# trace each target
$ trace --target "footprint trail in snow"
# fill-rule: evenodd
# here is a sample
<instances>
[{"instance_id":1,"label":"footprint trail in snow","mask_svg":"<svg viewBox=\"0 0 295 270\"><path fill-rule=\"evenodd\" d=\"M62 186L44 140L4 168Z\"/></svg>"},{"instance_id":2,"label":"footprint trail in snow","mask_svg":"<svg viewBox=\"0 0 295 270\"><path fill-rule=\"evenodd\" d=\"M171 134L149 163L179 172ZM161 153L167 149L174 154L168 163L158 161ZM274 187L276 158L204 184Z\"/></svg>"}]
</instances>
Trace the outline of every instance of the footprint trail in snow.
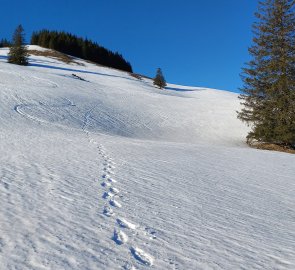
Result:
<instances>
[{"instance_id":1,"label":"footprint trail in snow","mask_svg":"<svg viewBox=\"0 0 295 270\"><path fill-rule=\"evenodd\" d=\"M102 193L102 197L106 202L102 210L102 214L108 218L116 217L116 209L120 208L123 209L123 205L120 201L120 190L115 186L117 182L114 176L115 174L115 163L107 154L105 149L100 143L100 145L90 138L90 142L97 145L98 152L104 160L102 172L101 177L102 182L100 184L103 189ZM135 242L136 240L130 238L127 234L137 235L139 226L121 217L118 217L113 220L114 231L111 239L119 246L124 246L127 248L130 255L130 259L133 258L134 262L143 265L148 266L152 266L154 261L153 257L131 243L129 247L125 246L130 242ZM124 269L136 269L134 266L132 261L127 261ZM147 235L146 234L143 230L143 235ZM154 238L148 238L151 239L156 239Z\"/></svg>"}]
</instances>

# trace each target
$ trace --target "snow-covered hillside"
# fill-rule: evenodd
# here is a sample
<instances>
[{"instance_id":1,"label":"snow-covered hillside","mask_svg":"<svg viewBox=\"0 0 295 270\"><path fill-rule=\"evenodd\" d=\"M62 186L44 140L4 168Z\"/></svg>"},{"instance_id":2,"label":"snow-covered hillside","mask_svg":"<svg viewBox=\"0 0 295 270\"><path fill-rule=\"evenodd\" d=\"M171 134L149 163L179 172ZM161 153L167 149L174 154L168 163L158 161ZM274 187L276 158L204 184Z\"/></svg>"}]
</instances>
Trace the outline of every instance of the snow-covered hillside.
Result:
<instances>
[{"instance_id":1,"label":"snow-covered hillside","mask_svg":"<svg viewBox=\"0 0 295 270\"><path fill-rule=\"evenodd\" d=\"M149 79L139 80L124 72L97 66L78 59L69 65L53 58L41 56L31 56L29 67L14 66L6 63L7 49L0 49L0 256L0 269L84 269L295 269L295 155L249 149L244 142L248 129L235 118L239 103L236 94L217 90L171 85L165 90L155 89ZM35 46L30 47L35 50L45 50Z\"/></svg>"}]
</instances>

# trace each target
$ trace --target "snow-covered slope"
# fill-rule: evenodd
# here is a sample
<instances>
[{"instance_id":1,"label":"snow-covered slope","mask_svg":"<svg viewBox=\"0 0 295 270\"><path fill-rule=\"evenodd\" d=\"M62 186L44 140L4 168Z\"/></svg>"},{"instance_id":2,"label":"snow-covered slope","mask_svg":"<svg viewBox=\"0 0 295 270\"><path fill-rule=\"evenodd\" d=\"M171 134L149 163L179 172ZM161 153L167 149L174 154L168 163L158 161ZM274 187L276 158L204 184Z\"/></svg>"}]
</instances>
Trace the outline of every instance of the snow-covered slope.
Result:
<instances>
[{"instance_id":1,"label":"snow-covered slope","mask_svg":"<svg viewBox=\"0 0 295 270\"><path fill-rule=\"evenodd\" d=\"M295 269L295 223L294 174L295 164L293 155L249 149L243 144L248 129L237 120L235 111L239 109L239 102L236 94L217 90L171 85L165 90L156 89L148 79L139 80L123 72L93 65L77 58L73 64L65 64L53 58L38 56L30 56L30 66L24 67L6 64L7 49L0 49L0 206L0 269L236 269ZM45 50L35 46L33 50Z\"/></svg>"}]
</instances>

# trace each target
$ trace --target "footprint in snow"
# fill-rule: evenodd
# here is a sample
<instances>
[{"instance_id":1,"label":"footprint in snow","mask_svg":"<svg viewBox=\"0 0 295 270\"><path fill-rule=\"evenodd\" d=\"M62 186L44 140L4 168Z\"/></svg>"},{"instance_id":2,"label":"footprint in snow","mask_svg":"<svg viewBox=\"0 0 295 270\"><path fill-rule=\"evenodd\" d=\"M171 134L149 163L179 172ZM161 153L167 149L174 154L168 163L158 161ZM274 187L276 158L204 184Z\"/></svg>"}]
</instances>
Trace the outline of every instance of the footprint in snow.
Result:
<instances>
[{"instance_id":1,"label":"footprint in snow","mask_svg":"<svg viewBox=\"0 0 295 270\"><path fill-rule=\"evenodd\" d=\"M111 177L108 173L104 173L102 176L103 179L106 179Z\"/></svg>"},{"instance_id":2,"label":"footprint in snow","mask_svg":"<svg viewBox=\"0 0 295 270\"><path fill-rule=\"evenodd\" d=\"M103 187L110 187L111 185L111 183L109 182L102 182L101 185Z\"/></svg>"},{"instance_id":3,"label":"footprint in snow","mask_svg":"<svg viewBox=\"0 0 295 270\"><path fill-rule=\"evenodd\" d=\"M141 249L136 247L131 247L130 249L131 253L136 260L141 263L148 266L152 266L154 261L153 257L145 252Z\"/></svg>"},{"instance_id":4,"label":"footprint in snow","mask_svg":"<svg viewBox=\"0 0 295 270\"><path fill-rule=\"evenodd\" d=\"M117 222L120 227L134 230L137 228L137 225L134 224L122 218L117 218Z\"/></svg>"},{"instance_id":5,"label":"footprint in snow","mask_svg":"<svg viewBox=\"0 0 295 270\"><path fill-rule=\"evenodd\" d=\"M107 158L105 158L104 161L103 165L106 166L110 165L114 165L117 164L113 161Z\"/></svg>"},{"instance_id":6,"label":"footprint in snow","mask_svg":"<svg viewBox=\"0 0 295 270\"><path fill-rule=\"evenodd\" d=\"M114 207L121 208L122 206L120 203L113 198L112 199L111 198L109 202L110 204L110 205Z\"/></svg>"},{"instance_id":7,"label":"footprint in snow","mask_svg":"<svg viewBox=\"0 0 295 270\"><path fill-rule=\"evenodd\" d=\"M128 241L128 237L123 231L116 229L114 230L114 234L112 238L116 243L116 244L121 245L127 242Z\"/></svg>"},{"instance_id":8,"label":"footprint in snow","mask_svg":"<svg viewBox=\"0 0 295 270\"><path fill-rule=\"evenodd\" d=\"M111 177L110 176L107 180L112 183L116 183L117 181Z\"/></svg>"},{"instance_id":9,"label":"footprint in snow","mask_svg":"<svg viewBox=\"0 0 295 270\"><path fill-rule=\"evenodd\" d=\"M104 192L103 196L101 197L104 199L109 199L113 197L114 197L115 194L114 194L110 192Z\"/></svg>"},{"instance_id":10,"label":"footprint in snow","mask_svg":"<svg viewBox=\"0 0 295 270\"><path fill-rule=\"evenodd\" d=\"M106 173L110 175L115 173L110 169L108 168L105 168L102 170L106 172L104 173Z\"/></svg>"},{"instance_id":11,"label":"footprint in snow","mask_svg":"<svg viewBox=\"0 0 295 270\"><path fill-rule=\"evenodd\" d=\"M114 187L110 187L109 191L110 189L110 193L111 192L114 194L118 194L119 193L119 189L118 189Z\"/></svg>"},{"instance_id":12,"label":"footprint in snow","mask_svg":"<svg viewBox=\"0 0 295 270\"><path fill-rule=\"evenodd\" d=\"M108 217L110 217L114 215L114 213L112 209L108 206L105 206L103 210L103 214L107 216Z\"/></svg>"}]
</instances>

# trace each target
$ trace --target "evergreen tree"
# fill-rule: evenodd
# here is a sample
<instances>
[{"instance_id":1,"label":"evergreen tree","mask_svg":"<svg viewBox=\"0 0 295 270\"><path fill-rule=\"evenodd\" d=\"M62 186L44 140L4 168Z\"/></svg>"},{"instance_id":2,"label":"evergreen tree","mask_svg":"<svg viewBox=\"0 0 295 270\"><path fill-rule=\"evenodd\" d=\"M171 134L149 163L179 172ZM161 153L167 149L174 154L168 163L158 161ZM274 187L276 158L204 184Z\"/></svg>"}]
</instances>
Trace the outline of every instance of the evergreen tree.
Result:
<instances>
[{"instance_id":1,"label":"evergreen tree","mask_svg":"<svg viewBox=\"0 0 295 270\"><path fill-rule=\"evenodd\" d=\"M21 65L27 65L28 63L28 59L27 61L28 54L26 46L24 44L24 30L22 26L20 24L15 31L12 40L12 44L9 51L8 56L8 62L11 63Z\"/></svg>"},{"instance_id":2,"label":"evergreen tree","mask_svg":"<svg viewBox=\"0 0 295 270\"><path fill-rule=\"evenodd\" d=\"M249 51L252 57L252 59L243 70L242 77L245 86L241 89L243 93L239 97L242 101L243 108L238 114L238 118L245 122L252 127L252 131L247 135L247 142L251 144L253 141L273 143L293 147L295 146L295 15L294 11L295 5L295 0L266 0L259 3L259 10L256 14L258 22L253 25L254 33L253 44Z\"/></svg>"},{"instance_id":3,"label":"evergreen tree","mask_svg":"<svg viewBox=\"0 0 295 270\"><path fill-rule=\"evenodd\" d=\"M153 84L157 86L161 89L166 87L166 85L167 85L164 77L162 73L161 68L159 68L158 67L157 72L155 79L154 77Z\"/></svg>"}]
</instances>

